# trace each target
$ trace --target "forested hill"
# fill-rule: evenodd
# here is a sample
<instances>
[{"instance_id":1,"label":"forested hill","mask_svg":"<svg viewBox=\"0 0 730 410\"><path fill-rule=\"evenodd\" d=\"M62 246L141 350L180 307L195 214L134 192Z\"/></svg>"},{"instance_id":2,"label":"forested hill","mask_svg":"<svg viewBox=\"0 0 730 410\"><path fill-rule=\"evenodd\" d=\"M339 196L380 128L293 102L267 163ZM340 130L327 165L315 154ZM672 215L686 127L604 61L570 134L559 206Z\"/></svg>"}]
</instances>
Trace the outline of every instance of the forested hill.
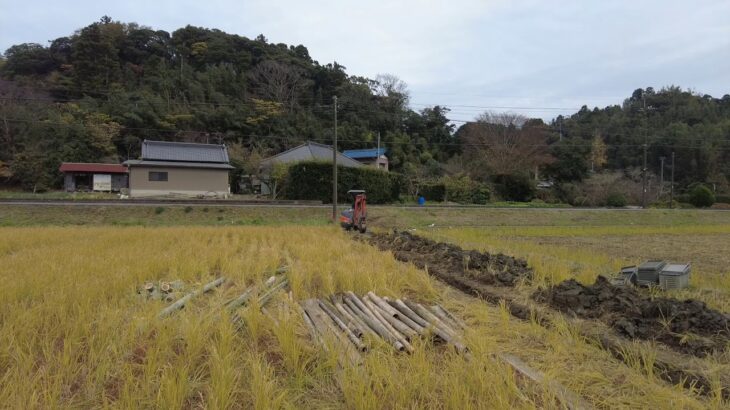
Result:
<instances>
[{"instance_id":1,"label":"forested hill","mask_svg":"<svg viewBox=\"0 0 730 410\"><path fill-rule=\"evenodd\" d=\"M672 153L676 154L676 178L684 186L696 182L714 183L720 190L727 192L730 175L730 95L726 94L721 98L684 91L677 87L667 87L657 91L650 87L644 90L638 89L620 105L590 110L586 106L568 118L559 117L553 121L553 126L558 129L562 128L563 143L553 147L553 154L563 160L551 165L555 177L571 178L580 173L577 168L589 169L596 139L605 145L605 157L593 159L603 169L618 170L641 166L644 142L648 145L648 170L658 175L662 156L669 163Z\"/></svg>"},{"instance_id":2,"label":"forested hill","mask_svg":"<svg viewBox=\"0 0 730 410\"><path fill-rule=\"evenodd\" d=\"M431 158L442 160L453 153L457 146L432 145L428 143L451 143L452 126L448 124L443 108L435 107L417 113L408 108L404 84L393 76L382 76L379 81L348 75L344 66L336 63L321 64L311 58L306 47L270 43L261 35L253 39L209 29L188 26L170 33L104 18L68 36L53 40L48 47L36 44L21 44L8 48L0 73L5 80L0 86L0 115L3 121L0 160L4 165L4 174L19 182L38 181L47 186L58 185L57 166L60 161L93 161L125 159L138 156L141 140L148 139L225 142L239 161L248 162L248 156L268 155L307 140L330 143L333 135L333 96L339 97L339 134L341 149L374 146L379 132L389 148L395 169L404 170L408 163L420 164Z\"/></svg>"},{"instance_id":3,"label":"forested hill","mask_svg":"<svg viewBox=\"0 0 730 410\"><path fill-rule=\"evenodd\" d=\"M338 132L341 149L374 147L378 134L389 153L392 169L414 178L436 178L444 174L464 174L487 181L499 175L530 172L560 180L579 180L587 176L589 168L623 169L640 165L643 139L650 141L649 163L655 167L659 156L677 152L677 176L687 182L726 180L729 174L730 97L712 98L674 88L638 90L621 105L592 110L585 108L570 117L556 119L550 124L511 115L483 115L478 122L457 127L448 120L448 107L434 106L417 111L410 109L406 85L392 74L370 79L348 74L342 64L314 62L306 47L271 43L262 35L252 39L211 29L188 26L170 33L105 17L71 35L53 40L48 45L22 44L9 47L0 62L0 184L18 184L29 188L52 187L60 183L57 167L61 161L117 161L138 156L141 140L148 139L227 143L239 172L255 170L259 159L308 140L331 143L333 134L333 96L338 96Z\"/></svg>"}]
</instances>

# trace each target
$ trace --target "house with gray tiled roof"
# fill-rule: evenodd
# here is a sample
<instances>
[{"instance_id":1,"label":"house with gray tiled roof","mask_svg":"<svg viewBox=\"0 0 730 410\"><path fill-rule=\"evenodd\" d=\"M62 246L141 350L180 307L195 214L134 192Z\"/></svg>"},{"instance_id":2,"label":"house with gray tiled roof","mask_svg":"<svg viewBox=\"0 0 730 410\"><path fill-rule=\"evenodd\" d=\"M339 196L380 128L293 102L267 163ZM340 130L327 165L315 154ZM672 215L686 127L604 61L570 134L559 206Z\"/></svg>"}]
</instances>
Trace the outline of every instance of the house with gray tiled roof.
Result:
<instances>
[{"instance_id":1,"label":"house with gray tiled roof","mask_svg":"<svg viewBox=\"0 0 730 410\"><path fill-rule=\"evenodd\" d=\"M259 174L259 178L256 182L260 185L260 193L263 195L270 195L273 189L269 186L271 172L276 164L291 164L304 161L313 161L332 162L333 154L333 150L332 146L309 141L306 143L282 152L278 154L263 160L260 167ZM363 164L338 152L337 155L337 161L338 165L348 167L362 167Z\"/></svg>"},{"instance_id":2,"label":"house with gray tiled roof","mask_svg":"<svg viewBox=\"0 0 730 410\"><path fill-rule=\"evenodd\" d=\"M145 140L142 145L141 159L129 160L122 163L129 168L129 191L131 197L183 196L190 197L226 197L230 195L229 172L233 168L229 163L228 151L225 145L156 141Z\"/></svg>"}]
</instances>

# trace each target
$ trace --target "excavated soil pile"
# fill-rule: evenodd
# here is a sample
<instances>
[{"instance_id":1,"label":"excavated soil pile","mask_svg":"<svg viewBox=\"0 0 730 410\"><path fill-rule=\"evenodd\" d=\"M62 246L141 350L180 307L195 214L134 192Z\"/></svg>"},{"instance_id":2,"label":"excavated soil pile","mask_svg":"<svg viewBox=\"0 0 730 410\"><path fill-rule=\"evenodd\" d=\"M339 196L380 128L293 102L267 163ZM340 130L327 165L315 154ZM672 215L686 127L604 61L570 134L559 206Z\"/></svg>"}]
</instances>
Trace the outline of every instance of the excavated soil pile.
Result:
<instances>
[{"instance_id":1,"label":"excavated soil pile","mask_svg":"<svg viewBox=\"0 0 730 410\"><path fill-rule=\"evenodd\" d=\"M650 299L631 287L621 287L612 285L606 278L599 276L594 285L586 286L574 280L568 280L547 289L540 289L533 294L533 300L547 304L563 312L572 313L581 318L598 319L612 327L619 333L627 337L659 341L680 352L701 357L715 350L723 350L730 342L730 316L709 308L702 302L695 300L681 301L669 298Z\"/></svg>"},{"instance_id":2,"label":"excavated soil pile","mask_svg":"<svg viewBox=\"0 0 730 410\"><path fill-rule=\"evenodd\" d=\"M493 255L472 250L465 250L455 245L435 241L411 234L405 231L388 234L374 234L369 237L369 242L378 247L381 251L390 250L398 260L412 263L420 268L426 268L434 275L448 282L452 279L462 277L485 285L502 286L514 286L521 280L531 280L533 273L532 269L528 267L526 261L502 254Z\"/></svg>"}]
</instances>

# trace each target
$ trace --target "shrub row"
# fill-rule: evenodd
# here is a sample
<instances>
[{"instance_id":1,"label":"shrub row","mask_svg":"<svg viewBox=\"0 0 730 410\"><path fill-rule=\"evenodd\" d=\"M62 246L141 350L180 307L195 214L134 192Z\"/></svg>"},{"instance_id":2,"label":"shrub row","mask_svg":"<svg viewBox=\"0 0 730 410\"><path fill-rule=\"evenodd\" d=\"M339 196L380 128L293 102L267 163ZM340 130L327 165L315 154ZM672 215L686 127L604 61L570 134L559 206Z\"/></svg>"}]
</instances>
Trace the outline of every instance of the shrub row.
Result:
<instances>
[{"instance_id":1,"label":"shrub row","mask_svg":"<svg viewBox=\"0 0 730 410\"><path fill-rule=\"evenodd\" d=\"M438 182L432 182L430 183L423 183L419 185L418 190L419 195L424 197L427 201L440 202L444 202L446 195L446 187L444 183Z\"/></svg>"},{"instance_id":2,"label":"shrub row","mask_svg":"<svg viewBox=\"0 0 730 410\"><path fill-rule=\"evenodd\" d=\"M693 187L688 193L677 195L675 196L675 200L681 203L688 203L696 207L709 207L716 203L730 203L730 195L722 194L715 195L708 187L698 184Z\"/></svg>"},{"instance_id":3,"label":"shrub row","mask_svg":"<svg viewBox=\"0 0 730 410\"><path fill-rule=\"evenodd\" d=\"M362 189L367 192L368 203L388 203L398 201L404 180L401 175L367 167L352 168L350 167L338 166L338 201L347 203L351 201L347 194L347 190ZM332 195L332 164L327 162L306 161L297 163L288 167L283 193L284 199L319 200L326 203L331 203Z\"/></svg>"},{"instance_id":4,"label":"shrub row","mask_svg":"<svg viewBox=\"0 0 730 410\"><path fill-rule=\"evenodd\" d=\"M438 182L432 183L424 183L419 186L419 194L429 201L439 202L448 201L464 204L486 204L490 198L490 191L487 186L466 176L460 176L456 177L443 177Z\"/></svg>"}]
</instances>

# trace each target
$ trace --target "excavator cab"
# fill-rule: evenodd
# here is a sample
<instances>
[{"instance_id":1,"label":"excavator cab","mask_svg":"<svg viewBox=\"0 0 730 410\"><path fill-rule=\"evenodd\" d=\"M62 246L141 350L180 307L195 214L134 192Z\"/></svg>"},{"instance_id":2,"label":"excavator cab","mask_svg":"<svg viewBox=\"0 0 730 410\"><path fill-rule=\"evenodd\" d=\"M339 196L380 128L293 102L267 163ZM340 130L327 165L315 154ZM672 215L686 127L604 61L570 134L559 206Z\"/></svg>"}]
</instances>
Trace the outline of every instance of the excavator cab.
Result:
<instances>
[{"instance_id":1,"label":"excavator cab","mask_svg":"<svg viewBox=\"0 0 730 410\"><path fill-rule=\"evenodd\" d=\"M367 228L366 223L367 218L366 195L365 190L349 190L348 193L352 198L352 207L342 212L340 219L341 225L345 230L355 229L362 233L365 233Z\"/></svg>"}]
</instances>

